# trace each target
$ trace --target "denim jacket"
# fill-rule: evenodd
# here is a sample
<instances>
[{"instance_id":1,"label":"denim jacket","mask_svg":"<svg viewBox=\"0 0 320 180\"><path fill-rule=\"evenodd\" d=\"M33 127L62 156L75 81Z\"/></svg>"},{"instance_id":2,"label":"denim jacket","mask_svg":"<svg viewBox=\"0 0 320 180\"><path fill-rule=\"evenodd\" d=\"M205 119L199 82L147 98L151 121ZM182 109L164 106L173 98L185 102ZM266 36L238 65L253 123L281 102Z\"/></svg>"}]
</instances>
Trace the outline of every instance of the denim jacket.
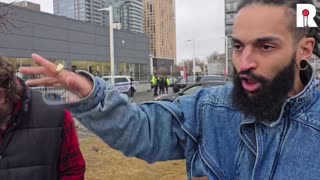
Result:
<instances>
[{"instance_id":1,"label":"denim jacket","mask_svg":"<svg viewBox=\"0 0 320 180\"><path fill-rule=\"evenodd\" d=\"M147 102L140 104L131 103L125 95L119 93L109 84L99 78L94 78L94 90L87 98L69 107L76 117L90 130L112 147L119 150L128 156L134 156L151 163L158 161L181 159L186 159L188 180L194 177L206 177L211 180L216 179L256 179L303 180L320 179L320 108L319 93L316 82L312 79L302 92L297 95L286 100L282 107L278 120L272 123L258 123L252 118L246 117L232 102L230 94L233 88L232 84L201 90L193 95L180 97L174 103L166 102Z\"/></svg>"}]
</instances>

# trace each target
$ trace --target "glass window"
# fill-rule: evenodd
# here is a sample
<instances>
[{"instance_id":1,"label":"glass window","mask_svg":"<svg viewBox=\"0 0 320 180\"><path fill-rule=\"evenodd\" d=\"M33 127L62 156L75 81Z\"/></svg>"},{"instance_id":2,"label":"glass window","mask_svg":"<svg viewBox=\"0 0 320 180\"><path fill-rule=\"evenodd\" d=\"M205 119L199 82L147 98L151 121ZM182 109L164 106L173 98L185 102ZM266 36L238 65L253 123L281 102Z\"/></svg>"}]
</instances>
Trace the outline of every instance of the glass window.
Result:
<instances>
[{"instance_id":1,"label":"glass window","mask_svg":"<svg viewBox=\"0 0 320 180\"><path fill-rule=\"evenodd\" d=\"M228 35L232 34L233 29L233 25L227 25L226 28L226 34Z\"/></svg>"},{"instance_id":2,"label":"glass window","mask_svg":"<svg viewBox=\"0 0 320 180\"><path fill-rule=\"evenodd\" d=\"M130 82L126 79L128 78L115 78L115 83L117 83Z\"/></svg>"},{"instance_id":3,"label":"glass window","mask_svg":"<svg viewBox=\"0 0 320 180\"><path fill-rule=\"evenodd\" d=\"M229 11L231 10L231 4L230 3L226 3L226 10Z\"/></svg>"},{"instance_id":4,"label":"glass window","mask_svg":"<svg viewBox=\"0 0 320 180\"><path fill-rule=\"evenodd\" d=\"M131 76L137 81L149 81L149 72L150 72L149 68L149 64L132 64L123 63L119 64L119 75L127 75Z\"/></svg>"},{"instance_id":5,"label":"glass window","mask_svg":"<svg viewBox=\"0 0 320 180\"><path fill-rule=\"evenodd\" d=\"M85 61L76 60L72 61L72 66L75 68L72 70L85 70L97 76L110 75L110 62L106 62L92 61Z\"/></svg>"},{"instance_id":6,"label":"glass window","mask_svg":"<svg viewBox=\"0 0 320 180\"><path fill-rule=\"evenodd\" d=\"M236 11L238 8L238 4L240 3L236 2L233 2L234 10Z\"/></svg>"},{"instance_id":7,"label":"glass window","mask_svg":"<svg viewBox=\"0 0 320 180\"><path fill-rule=\"evenodd\" d=\"M232 47L232 38L230 37L228 37L228 42L227 40L228 44L228 47Z\"/></svg>"}]
</instances>

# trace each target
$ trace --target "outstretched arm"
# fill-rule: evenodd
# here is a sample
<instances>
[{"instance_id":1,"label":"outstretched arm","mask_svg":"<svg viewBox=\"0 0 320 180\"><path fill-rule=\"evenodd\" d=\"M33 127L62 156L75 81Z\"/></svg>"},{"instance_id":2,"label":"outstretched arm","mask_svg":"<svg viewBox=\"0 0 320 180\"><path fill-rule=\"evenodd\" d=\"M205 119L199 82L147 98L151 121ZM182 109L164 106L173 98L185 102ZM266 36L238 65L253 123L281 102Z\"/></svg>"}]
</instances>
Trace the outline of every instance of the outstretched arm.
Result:
<instances>
[{"instance_id":1,"label":"outstretched arm","mask_svg":"<svg viewBox=\"0 0 320 180\"><path fill-rule=\"evenodd\" d=\"M183 121L183 115L180 109L170 102L147 102L139 105L135 103L131 103L126 95L117 92L115 88L100 78L94 78L94 90L90 96L77 103L69 105L69 109L73 112L76 118L90 130L112 147L119 150L128 156L134 156L145 160L150 163L157 161L161 161L175 159L180 159L184 158L184 149L186 141L186 134L181 128Z\"/></svg>"},{"instance_id":2,"label":"outstretched arm","mask_svg":"<svg viewBox=\"0 0 320 180\"><path fill-rule=\"evenodd\" d=\"M182 112L177 106L172 103L166 102L152 102L139 105L130 102L127 96L118 92L112 85L97 77L95 78L89 73L82 72L82 76L65 70L57 71L57 65L45 59L38 55L33 54L32 58L40 67L28 67L20 68L20 72L27 74L46 75L43 78L27 81L27 85L31 86L42 85L58 85L63 87L80 96L82 99L78 102L67 105L78 120L112 147L121 151L128 156L135 156L150 162L184 158L184 152L186 141L186 134L183 130L182 126L184 117Z\"/></svg>"}]
</instances>

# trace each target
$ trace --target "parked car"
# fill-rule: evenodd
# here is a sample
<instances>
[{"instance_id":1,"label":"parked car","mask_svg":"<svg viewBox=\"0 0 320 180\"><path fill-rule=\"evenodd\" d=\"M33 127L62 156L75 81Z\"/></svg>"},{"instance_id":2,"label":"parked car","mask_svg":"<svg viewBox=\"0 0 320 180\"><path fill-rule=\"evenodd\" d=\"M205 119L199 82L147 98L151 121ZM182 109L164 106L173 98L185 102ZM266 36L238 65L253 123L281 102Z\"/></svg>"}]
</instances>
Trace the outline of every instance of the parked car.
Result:
<instances>
[{"instance_id":1,"label":"parked car","mask_svg":"<svg viewBox=\"0 0 320 180\"><path fill-rule=\"evenodd\" d=\"M219 75L205 75L201 77L200 82L211 81L228 81L228 77Z\"/></svg>"},{"instance_id":2,"label":"parked car","mask_svg":"<svg viewBox=\"0 0 320 180\"><path fill-rule=\"evenodd\" d=\"M203 88L206 88L220 85L224 85L228 82L224 81L208 81L206 82L201 82L195 83L184 88L179 90L178 92L175 92L171 94L167 95L161 95L155 98L154 100L170 101L170 102L174 101L177 97L185 95L190 95L194 93Z\"/></svg>"},{"instance_id":3,"label":"parked car","mask_svg":"<svg viewBox=\"0 0 320 180\"><path fill-rule=\"evenodd\" d=\"M178 79L177 78L172 76L168 76L169 80L170 84L169 82L169 87L173 87L175 83L176 84L178 81Z\"/></svg>"},{"instance_id":4,"label":"parked car","mask_svg":"<svg viewBox=\"0 0 320 180\"><path fill-rule=\"evenodd\" d=\"M174 89L177 88L181 89L187 87L187 86L195 83L193 77L194 76L189 76L188 75L187 80L182 77L176 81L176 82L173 86Z\"/></svg>"},{"instance_id":5,"label":"parked car","mask_svg":"<svg viewBox=\"0 0 320 180\"><path fill-rule=\"evenodd\" d=\"M139 82L134 81L134 79L130 76L120 75L116 75L115 77L114 75L114 80L116 89L120 92L126 94L130 97L133 97L135 92L136 92L136 87L138 83ZM111 81L111 76L102 76L102 78L106 81Z\"/></svg>"}]
</instances>

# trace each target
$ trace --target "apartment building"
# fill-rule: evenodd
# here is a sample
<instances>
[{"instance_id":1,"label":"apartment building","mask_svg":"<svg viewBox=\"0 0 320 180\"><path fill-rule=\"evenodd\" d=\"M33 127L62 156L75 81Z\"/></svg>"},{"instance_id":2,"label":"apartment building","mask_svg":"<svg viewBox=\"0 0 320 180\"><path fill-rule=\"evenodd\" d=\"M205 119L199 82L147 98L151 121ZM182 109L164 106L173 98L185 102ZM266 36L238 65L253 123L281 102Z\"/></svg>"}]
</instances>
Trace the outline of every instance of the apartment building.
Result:
<instances>
[{"instance_id":1,"label":"apartment building","mask_svg":"<svg viewBox=\"0 0 320 180\"><path fill-rule=\"evenodd\" d=\"M106 7L106 0L53 0L53 4L54 14L62 16L65 16L70 18L92 23L102 25L108 25L108 14L105 12L99 11L99 9Z\"/></svg>"},{"instance_id":2,"label":"apartment building","mask_svg":"<svg viewBox=\"0 0 320 180\"><path fill-rule=\"evenodd\" d=\"M158 65L154 68L155 70L160 68L161 64L176 64L176 25L175 4L175 0L144 0L144 12L145 16L144 20L145 22L145 31L146 35L150 37L150 53L154 58L154 65ZM156 63L158 60L164 63ZM171 62L172 63L163 62L165 61Z\"/></svg>"},{"instance_id":3,"label":"apartment building","mask_svg":"<svg viewBox=\"0 0 320 180\"><path fill-rule=\"evenodd\" d=\"M113 19L114 23L120 24L120 29L127 31L139 33L144 33L144 12L143 8L144 8L143 4L143 0L107 0L107 6L113 6Z\"/></svg>"}]
</instances>

